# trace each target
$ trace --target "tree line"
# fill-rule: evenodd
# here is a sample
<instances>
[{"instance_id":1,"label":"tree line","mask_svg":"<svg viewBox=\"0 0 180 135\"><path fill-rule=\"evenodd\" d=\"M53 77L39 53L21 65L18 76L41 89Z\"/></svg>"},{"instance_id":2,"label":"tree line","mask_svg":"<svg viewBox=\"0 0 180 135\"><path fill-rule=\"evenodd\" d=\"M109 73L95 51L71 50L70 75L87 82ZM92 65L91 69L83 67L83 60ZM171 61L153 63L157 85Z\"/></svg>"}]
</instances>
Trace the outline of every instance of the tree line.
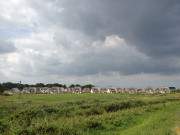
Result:
<instances>
[{"instance_id":1,"label":"tree line","mask_svg":"<svg viewBox=\"0 0 180 135\"><path fill-rule=\"evenodd\" d=\"M38 83L34 84L25 84L17 83L7 82L5 83L0 83L0 93L1 93L6 90L9 90L13 88L17 88L21 90L26 87L50 87L48 88L54 87L58 87L69 88L67 87L72 88L76 87L87 88L91 88L95 86L91 84L82 85L78 84L72 84L68 86L64 84L55 83L51 84Z\"/></svg>"}]
</instances>

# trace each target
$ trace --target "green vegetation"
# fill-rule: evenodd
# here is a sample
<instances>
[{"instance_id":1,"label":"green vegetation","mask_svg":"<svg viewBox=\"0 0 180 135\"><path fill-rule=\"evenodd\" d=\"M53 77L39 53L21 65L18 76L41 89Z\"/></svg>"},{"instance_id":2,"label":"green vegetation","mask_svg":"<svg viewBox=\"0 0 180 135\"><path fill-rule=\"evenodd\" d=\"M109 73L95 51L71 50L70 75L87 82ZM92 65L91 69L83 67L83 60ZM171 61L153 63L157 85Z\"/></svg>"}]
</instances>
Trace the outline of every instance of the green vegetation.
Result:
<instances>
[{"instance_id":1,"label":"green vegetation","mask_svg":"<svg viewBox=\"0 0 180 135\"><path fill-rule=\"evenodd\" d=\"M25 84L17 83L8 82L4 83L0 83L0 94L5 90L9 90L13 88L17 88L21 90L26 87L50 87L48 88L55 87L61 87L66 88L69 86L67 86L64 84L55 83L51 84L45 84L41 83L31 84ZM71 84L69 87L72 88L77 87L86 88L90 88L95 87L94 85L90 84L81 85L79 84Z\"/></svg>"},{"instance_id":2,"label":"green vegetation","mask_svg":"<svg viewBox=\"0 0 180 135\"><path fill-rule=\"evenodd\" d=\"M0 135L178 135L180 124L180 93L175 94L161 95L140 95L118 94L72 94L50 95L24 95L4 96L0 96Z\"/></svg>"},{"instance_id":3,"label":"green vegetation","mask_svg":"<svg viewBox=\"0 0 180 135\"><path fill-rule=\"evenodd\" d=\"M6 88L0 84L0 96L6 89Z\"/></svg>"}]
</instances>

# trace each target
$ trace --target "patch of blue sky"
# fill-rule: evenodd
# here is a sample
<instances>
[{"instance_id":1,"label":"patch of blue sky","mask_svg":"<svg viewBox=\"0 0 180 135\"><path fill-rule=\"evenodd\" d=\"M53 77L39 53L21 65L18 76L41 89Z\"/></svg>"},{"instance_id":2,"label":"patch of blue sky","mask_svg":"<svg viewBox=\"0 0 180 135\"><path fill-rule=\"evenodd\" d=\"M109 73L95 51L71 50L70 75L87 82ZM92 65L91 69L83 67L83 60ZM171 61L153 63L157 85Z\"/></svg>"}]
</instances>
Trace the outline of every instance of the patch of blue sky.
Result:
<instances>
[{"instance_id":1,"label":"patch of blue sky","mask_svg":"<svg viewBox=\"0 0 180 135\"><path fill-rule=\"evenodd\" d=\"M22 27L19 28L15 27L0 27L0 37L3 38L9 38L24 37L29 35L33 32L32 28Z\"/></svg>"}]
</instances>

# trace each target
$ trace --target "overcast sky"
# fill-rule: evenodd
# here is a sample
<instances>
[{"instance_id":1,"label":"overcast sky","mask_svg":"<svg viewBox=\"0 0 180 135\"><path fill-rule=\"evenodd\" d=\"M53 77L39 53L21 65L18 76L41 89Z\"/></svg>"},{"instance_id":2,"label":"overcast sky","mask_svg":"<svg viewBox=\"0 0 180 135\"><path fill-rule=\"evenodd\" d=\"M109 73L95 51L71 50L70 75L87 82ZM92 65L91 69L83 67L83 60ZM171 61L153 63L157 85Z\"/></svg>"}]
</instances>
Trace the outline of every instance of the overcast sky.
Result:
<instances>
[{"instance_id":1,"label":"overcast sky","mask_svg":"<svg viewBox=\"0 0 180 135\"><path fill-rule=\"evenodd\" d=\"M5 82L10 81L17 82L21 80L24 83L36 83L40 82L47 83L79 83L83 84L88 83L92 83L98 86L144 87L151 86L173 86L180 87L180 0L0 0L0 82Z\"/></svg>"}]
</instances>

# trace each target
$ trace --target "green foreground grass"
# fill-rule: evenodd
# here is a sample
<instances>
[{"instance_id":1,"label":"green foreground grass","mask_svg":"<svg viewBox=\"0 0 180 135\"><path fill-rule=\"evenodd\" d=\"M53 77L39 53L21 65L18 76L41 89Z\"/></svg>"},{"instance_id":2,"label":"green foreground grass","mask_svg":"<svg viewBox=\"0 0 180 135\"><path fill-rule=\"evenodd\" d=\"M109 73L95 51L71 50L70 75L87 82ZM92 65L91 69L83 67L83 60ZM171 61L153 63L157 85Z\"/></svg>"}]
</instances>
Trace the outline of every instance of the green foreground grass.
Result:
<instances>
[{"instance_id":1,"label":"green foreground grass","mask_svg":"<svg viewBox=\"0 0 180 135\"><path fill-rule=\"evenodd\" d=\"M156 95L140 95L118 94L63 94L59 95L24 95L4 96L0 96L0 135L179 135L177 130L180 126L180 94Z\"/></svg>"}]
</instances>

